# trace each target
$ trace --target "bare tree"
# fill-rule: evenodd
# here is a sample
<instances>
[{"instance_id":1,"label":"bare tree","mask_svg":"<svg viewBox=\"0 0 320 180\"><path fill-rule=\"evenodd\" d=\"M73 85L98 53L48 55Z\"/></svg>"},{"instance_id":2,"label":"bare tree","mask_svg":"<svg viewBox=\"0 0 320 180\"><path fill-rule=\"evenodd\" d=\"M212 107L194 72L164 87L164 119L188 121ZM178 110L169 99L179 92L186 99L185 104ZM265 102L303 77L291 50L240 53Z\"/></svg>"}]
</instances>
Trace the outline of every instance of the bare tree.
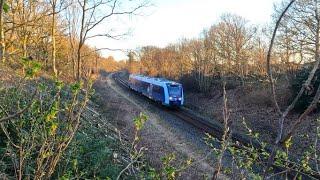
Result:
<instances>
[{"instance_id":1,"label":"bare tree","mask_svg":"<svg viewBox=\"0 0 320 180\"><path fill-rule=\"evenodd\" d=\"M77 49L77 79L79 80L81 77L82 59L82 55L81 50L86 41L90 39L98 37L102 37L111 38L117 37L120 35L114 35L109 33L93 34L91 32L100 25L108 20L112 17L116 16L129 15L134 15L138 14L140 10L149 5L148 1L142 1L134 2L128 1L128 3L135 3L127 9L121 6L122 2L121 4L118 0L101 0L97 1L93 0L83 0L78 2L80 9L80 17L81 21L79 27L80 27L78 37L79 41Z\"/></svg>"},{"instance_id":2,"label":"bare tree","mask_svg":"<svg viewBox=\"0 0 320 180\"><path fill-rule=\"evenodd\" d=\"M304 14L306 13L310 15L303 21L304 25L307 25L308 28L312 34L311 35L312 39L314 39L314 40L310 42L311 47L310 48L314 58L314 65L312 69L309 74L308 78L304 83L298 94L294 100L291 105L295 105L293 104L301 97L302 93L310 88L311 80L314 78L316 70L319 68L320 62L320 22L319 1L317 0L310 1L301 2L297 3L297 4L294 9L296 12L300 14L300 13ZM285 141L289 138L290 138L297 128L300 123L304 120L305 120L306 116L315 109L320 98L320 85L317 89L316 93L312 101L307 108L299 117L296 121L293 122L287 134L283 137L281 142ZM314 23L311 23L305 24L307 22L305 21L310 21Z\"/></svg>"},{"instance_id":3,"label":"bare tree","mask_svg":"<svg viewBox=\"0 0 320 180\"><path fill-rule=\"evenodd\" d=\"M319 68L320 60L320 31L319 0L313 0L299 1L294 4L295 0L291 0L285 7L281 13L276 23L269 49L267 60L267 67L274 101L277 109L280 115L279 124L279 130L277 138L274 144L278 144L289 138L293 133L297 127L305 118L315 107L320 97L320 89L318 86L316 94L313 100L309 106L305 111L297 120L292 122L290 129L286 135L283 135L284 129L284 122L286 117L292 110L305 91L308 91L310 88L311 82L315 75L316 70ZM313 67L309 73L309 76L303 84L300 90L294 99L286 109L282 112L277 102L275 90L275 83L273 79L272 74L270 62L271 53L277 31L282 26L290 26L292 35L292 39L297 42L298 46L295 46L295 48L299 48L304 45L304 49L300 49L299 51L306 51L306 58L313 58ZM285 20L286 22L282 24L281 20ZM292 6L291 10L289 8Z\"/></svg>"},{"instance_id":4,"label":"bare tree","mask_svg":"<svg viewBox=\"0 0 320 180\"><path fill-rule=\"evenodd\" d=\"M51 7L51 19L52 17L51 26L51 38L52 50L51 55L52 65L52 69L54 73L55 76L57 76L58 72L56 66L56 21L58 13L65 9L65 0L49 0L49 3Z\"/></svg>"}]
</instances>

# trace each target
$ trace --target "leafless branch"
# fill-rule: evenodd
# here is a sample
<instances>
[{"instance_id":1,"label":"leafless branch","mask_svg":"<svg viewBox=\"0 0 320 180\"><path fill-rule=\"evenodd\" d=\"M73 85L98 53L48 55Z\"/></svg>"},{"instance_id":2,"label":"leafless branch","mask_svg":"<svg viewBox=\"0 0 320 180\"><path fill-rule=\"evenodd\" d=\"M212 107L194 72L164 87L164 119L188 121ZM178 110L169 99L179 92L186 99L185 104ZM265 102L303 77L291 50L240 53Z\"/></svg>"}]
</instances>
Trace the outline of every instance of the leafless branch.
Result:
<instances>
[{"instance_id":1,"label":"leafless branch","mask_svg":"<svg viewBox=\"0 0 320 180\"><path fill-rule=\"evenodd\" d=\"M271 64L271 58L272 50L277 32L278 29L280 25L282 19L291 6L295 1L296 0L291 0L282 12L277 21L274 29L273 32L268 51L267 58L267 72L269 77L269 81L271 86L272 96L273 94L273 100L276 108L281 117L279 120L279 129L277 138L275 142L276 145L278 144L282 136L283 132L283 126L284 120L287 115L288 114L282 113L282 112L278 104L275 90L275 86L273 77L272 73ZM274 160L276 150L276 146L275 145L272 150L272 152L268 160L267 165L264 171L263 177L265 180L267 172L269 169ZM291 108L290 105L285 112L289 112Z\"/></svg>"},{"instance_id":2,"label":"leafless branch","mask_svg":"<svg viewBox=\"0 0 320 180\"><path fill-rule=\"evenodd\" d=\"M320 22L320 18L318 14L318 6L316 1L315 4L315 16L317 23L316 32L315 45L315 58L316 62L314 64L313 68L309 74L308 78L304 83L301 88L298 94L295 98L294 100L288 107L282 116L282 117L285 117L294 107L296 103L302 95L305 90L308 89L314 76L315 76L316 71L319 67L320 63L320 37L319 32L320 34L320 28L319 26ZM314 110L320 98L320 85L317 90L316 94L311 103L307 108L302 115L300 115L298 119L294 122L292 126L284 138L282 138L282 134L279 134L276 142L283 142L292 136L292 135L297 127L305 118L308 114ZM282 118L282 127L283 125L284 118Z\"/></svg>"},{"instance_id":3,"label":"leafless branch","mask_svg":"<svg viewBox=\"0 0 320 180\"><path fill-rule=\"evenodd\" d=\"M125 33L116 35L112 35L108 33L104 33L106 34L98 34L87 37L86 39L89 39L99 37L104 37L116 40L121 40L121 38L129 34L127 33Z\"/></svg>"},{"instance_id":4,"label":"leafless branch","mask_svg":"<svg viewBox=\"0 0 320 180\"><path fill-rule=\"evenodd\" d=\"M129 11L123 11L115 12L115 9L117 4L117 0L114 0L111 10L112 11L108 14L102 17L91 25L92 26L88 27L88 30L86 31L90 31L91 30L106 19L114 15L128 15L133 14L142 8L147 6L148 4L148 2L145 2L141 4Z\"/></svg>"},{"instance_id":5,"label":"leafless branch","mask_svg":"<svg viewBox=\"0 0 320 180\"><path fill-rule=\"evenodd\" d=\"M267 56L267 70L269 78L270 83L271 85L271 89L273 96L273 100L276 108L279 114L282 114L281 110L278 104L275 91L275 86L272 72L271 65L271 56L274 43L275 38L282 19L290 7L295 1L296 0L291 0L290 2L282 12L276 23L275 28L274 28L271 40L269 47L268 53Z\"/></svg>"}]
</instances>

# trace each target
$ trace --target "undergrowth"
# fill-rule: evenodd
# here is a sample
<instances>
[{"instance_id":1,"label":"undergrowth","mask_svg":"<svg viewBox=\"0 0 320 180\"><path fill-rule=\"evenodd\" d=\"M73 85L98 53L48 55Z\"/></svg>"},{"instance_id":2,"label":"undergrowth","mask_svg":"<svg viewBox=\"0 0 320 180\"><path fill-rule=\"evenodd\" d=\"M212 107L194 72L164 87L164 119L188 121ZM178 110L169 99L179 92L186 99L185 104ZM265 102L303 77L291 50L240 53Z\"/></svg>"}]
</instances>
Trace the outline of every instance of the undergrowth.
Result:
<instances>
[{"instance_id":1,"label":"undergrowth","mask_svg":"<svg viewBox=\"0 0 320 180\"><path fill-rule=\"evenodd\" d=\"M24 73L23 77L15 77L18 81L11 82L7 85L0 88L0 179L48 179L52 177L56 179L116 179L126 166L130 163L129 152L126 148L128 144L119 140L118 135L112 128L106 131L106 127L100 127L101 121L99 117L86 116L88 109L87 103L93 92L91 88L91 80L85 80L67 84L55 78L47 79L40 77L41 71L41 64L23 58L22 61L24 65L23 69ZM122 176L127 178L138 176L131 172L124 172Z\"/></svg>"},{"instance_id":2,"label":"undergrowth","mask_svg":"<svg viewBox=\"0 0 320 180\"><path fill-rule=\"evenodd\" d=\"M36 179L40 179L52 176L59 161L76 133L80 123L80 116L86 106L86 103L91 92L91 82L76 82L72 84L65 84L61 81L53 79L46 80L41 78L36 78L41 68L41 64L23 59L25 76L17 82L12 83L13 86L1 87L0 91L0 118L1 128L0 135L2 140L0 145L1 153L1 163L0 173L6 178L14 178L21 179L25 178Z\"/></svg>"},{"instance_id":3,"label":"undergrowth","mask_svg":"<svg viewBox=\"0 0 320 180\"><path fill-rule=\"evenodd\" d=\"M97 126L103 122L90 123L88 119L83 119L81 126L70 146L68 150L63 157L62 161L57 169L56 176L65 179L75 178L84 179L96 178L107 179L115 179L121 171L126 165L126 152L119 140L115 132L107 130L105 126L101 127Z\"/></svg>"}]
</instances>

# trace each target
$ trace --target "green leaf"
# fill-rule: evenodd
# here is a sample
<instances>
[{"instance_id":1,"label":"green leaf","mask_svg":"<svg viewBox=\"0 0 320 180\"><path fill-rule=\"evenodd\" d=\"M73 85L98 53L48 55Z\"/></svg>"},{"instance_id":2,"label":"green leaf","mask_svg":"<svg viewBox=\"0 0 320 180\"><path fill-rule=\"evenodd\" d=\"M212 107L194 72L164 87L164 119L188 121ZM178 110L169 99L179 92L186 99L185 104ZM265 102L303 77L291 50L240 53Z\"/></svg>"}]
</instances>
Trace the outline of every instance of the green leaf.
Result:
<instances>
[{"instance_id":1,"label":"green leaf","mask_svg":"<svg viewBox=\"0 0 320 180\"><path fill-rule=\"evenodd\" d=\"M142 113L141 112L138 118L137 116L134 120L134 124L137 131L140 131L143 127L148 118L147 116Z\"/></svg>"},{"instance_id":2,"label":"green leaf","mask_svg":"<svg viewBox=\"0 0 320 180\"><path fill-rule=\"evenodd\" d=\"M81 88L82 84L79 82L77 82L71 85L71 89L73 94L77 93Z\"/></svg>"},{"instance_id":3,"label":"green leaf","mask_svg":"<svg viewBox=\"0 0 320 180\"><path fill-rule=\"evenodd\" d=\"M10 8L10 6L6 3L3 4L3 9L5 13L8 13Z\"/></svg>"}]
</instances>

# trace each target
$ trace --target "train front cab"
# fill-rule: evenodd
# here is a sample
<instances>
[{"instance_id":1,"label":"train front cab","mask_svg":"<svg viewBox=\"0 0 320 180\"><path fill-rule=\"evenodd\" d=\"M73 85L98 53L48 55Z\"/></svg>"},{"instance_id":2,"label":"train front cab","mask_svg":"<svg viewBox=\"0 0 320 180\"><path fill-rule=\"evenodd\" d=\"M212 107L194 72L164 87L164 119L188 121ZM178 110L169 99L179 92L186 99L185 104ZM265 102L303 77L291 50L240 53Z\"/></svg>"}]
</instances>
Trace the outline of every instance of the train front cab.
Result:
<instances>
[{"instance_id":1,"label":"train front cab","mask_svg":"<svg viewBox=\"0 0 320 180\"><path fill-rule=\"evenodd\" d=\"M165 106L170 107L179 107L183 105L184 103L184 97L182 85L178 83L172 82L159 82L161 83L146 82L146 80L140 80L138 79L134 76L130 76L129 79L129 85L130 89L142 94L147 97L154 100L155 101L160 103Z\"/></svg>"},{"instance_id":2,"label":"train front cab","mask_svg":"<svg viewBox=\"0 0 320 180\"><path fill-rule=\"evenodd\" d=\"M166 105L170 107L179 107L183 105L184 103L183 89L181 84L175 83L166 83L166 92L168 92L164 95L166 95Z\"/></svg>"}]
</instances>

